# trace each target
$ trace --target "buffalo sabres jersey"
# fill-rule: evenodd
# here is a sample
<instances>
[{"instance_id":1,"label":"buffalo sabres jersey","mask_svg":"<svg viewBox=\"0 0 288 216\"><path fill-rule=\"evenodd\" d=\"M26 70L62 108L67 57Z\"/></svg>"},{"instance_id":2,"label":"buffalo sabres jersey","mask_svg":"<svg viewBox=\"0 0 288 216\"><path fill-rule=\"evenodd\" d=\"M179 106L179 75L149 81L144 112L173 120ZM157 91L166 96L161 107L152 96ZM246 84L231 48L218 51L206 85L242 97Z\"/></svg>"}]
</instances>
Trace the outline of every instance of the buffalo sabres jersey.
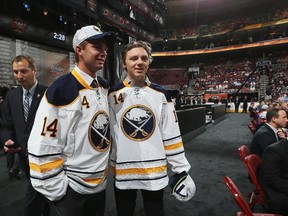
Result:
<instances>
[{"instance_id":1,"label":"buffalo sabres jersey","mask_svg":"<svg viewBox=\"0 0 288 216\"><path fill-rule=\"evenodd\" d=\"M111 155L111 165L115 180L116 187L123 190L128 189L159 190L168 185L167 166L167 162L172 165L172 171L179 174L183 171L189 172L190 166L186 159L185 155L177 118L173 103L167 91L158 85L150 82L147 77L144 87L135 86L126 78L123 82L109 90L108 100L110 107L110 118L112 139L113 141Z\"/></svg>"},{"instance_id":2,"label":"buffalo sabres jersey","mask_svg":"<svg viewBox=\"0 0 288 216\"><path fill-rule=\"evenodd\" d=\"M50 200L58 200L65 195L68 184L72 189L81 194L89 194L96 193L105 189L106 185L107 165L109 156L110 144L110 139L109 112L107 98L108 88L107 81L98 76L98 87L94 89L90 85L92 78L83 72L76 66L72 72L61 77L54 82L47 90L39 106L36 116L34 125L28 143L29 162L30 168L31 181L34 188L45 196Z\"/></svg>"}]
</instances>

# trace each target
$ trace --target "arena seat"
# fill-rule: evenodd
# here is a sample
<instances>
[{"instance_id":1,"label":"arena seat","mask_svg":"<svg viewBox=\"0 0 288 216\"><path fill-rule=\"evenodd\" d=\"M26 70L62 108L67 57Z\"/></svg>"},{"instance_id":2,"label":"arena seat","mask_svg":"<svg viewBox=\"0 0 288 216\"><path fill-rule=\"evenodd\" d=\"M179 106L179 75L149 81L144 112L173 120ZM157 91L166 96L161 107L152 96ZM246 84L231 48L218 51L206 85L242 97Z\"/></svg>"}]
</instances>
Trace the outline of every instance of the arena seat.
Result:
<instances>
[{"instance_id":1,"label":"arena seat","mask_svg":"<svg viewBox=\"0 0 288 216\"><path fill-rule=\"evenodd\" d=\"M238 153L243 162L245 161L245 157L249 155L250 153L249 148L245 145L241 145L238 149Z\"/></svg>"},{"instance_id":2,"label":"arena seat","mask_svg":"<svg viewBox=\"0 0 288 216\"><path fill-rule=\"evenodd\" d=\"M241 208L242 212L236 212L236 216L282 216L278 214L264 213L253 213L251 209L240 191L239 190L233 181L227 176L225 176L224 179L224 181L231 192L235 201L236 201L237 205Z\"/></svg>"},{"instance_id":3,"label":"arena seat","mask_svg":"<svg viewBox=\"0 0 288 216\"><path fill-rule=\"evenodd\" d=\"M168 86L175 85L182 86L189 83L189 78L187 75L187 70L184 68L172 68L170 69L150 69L148 73L149 77L151 80L151 81L155 82L160 85L164 86Z\"/></svg>"},{"instance_id":4,"label":"arena seat","mask_svg":"<svg viewBox=\"0 0 288 216\"><path fill-rule=\"evenodd\" d=\"M262 160L258 155L254 154L251 154L246 157L245 156L244 162L247 168L251 181L254 185L255 187L254 191L252 191L250 195L249 205L252 209L256 203L257 204L261 205L264 209L268 209L268 206L265 200L264 196L265 196L264 192L259 183L257 179L257 171L259 167L262 162Z\"/></svg>"}]
</instances>

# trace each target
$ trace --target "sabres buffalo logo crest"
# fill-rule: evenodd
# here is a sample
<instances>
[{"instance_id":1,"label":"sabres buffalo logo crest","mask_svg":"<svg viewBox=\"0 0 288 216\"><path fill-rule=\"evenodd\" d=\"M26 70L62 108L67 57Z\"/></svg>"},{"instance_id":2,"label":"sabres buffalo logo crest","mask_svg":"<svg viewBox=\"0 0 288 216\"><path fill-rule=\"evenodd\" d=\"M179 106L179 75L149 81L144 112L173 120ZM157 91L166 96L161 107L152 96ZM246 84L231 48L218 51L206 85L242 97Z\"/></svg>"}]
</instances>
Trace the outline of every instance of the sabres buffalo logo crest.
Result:
<instances>
[{"instance_id":1,"label":"sabres buffalo logo crest","mask_svg":"<svg viewBox=\"0 0 288 216\"><path fill-rule=\"evenodd\" d=\"M148 139L153 133L155 129L155 118L154 114L151 109L143 105L141 105L137 104L126 109L121 117L121 128L126 137L134 141L143 141Z\"/></svg>"},{"instance_id":2,"label":"sabres buffalo logo crest","mask_svg":"<svg viewBox=\"0 0 288 216\"><path fill-rule=\"evenodd\" d=\"M101 152L103 152L109 149L111 143L110 138L110 137L109 117L107 113L103 111L98 111L94 116L91 122L90 123L89 131L88 133L90 144L97 150Z\"/></svg>"}]
</instances>

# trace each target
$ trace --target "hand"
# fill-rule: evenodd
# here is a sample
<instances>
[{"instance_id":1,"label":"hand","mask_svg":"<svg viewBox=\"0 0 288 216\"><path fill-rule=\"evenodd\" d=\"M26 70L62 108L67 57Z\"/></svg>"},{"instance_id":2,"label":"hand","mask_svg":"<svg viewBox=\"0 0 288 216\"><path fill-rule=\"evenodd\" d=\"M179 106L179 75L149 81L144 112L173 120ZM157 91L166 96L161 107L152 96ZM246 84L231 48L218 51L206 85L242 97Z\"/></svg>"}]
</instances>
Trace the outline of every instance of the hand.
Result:
<instances>
[{"instance_id":1,"label":"hand","mask_svg":"<svg viewBox=\"0 0 288 216\"><path fill-rule=\"evenodd\" d=\"M277 133L279 139L283 139L286 138L285 134L282 130L278 130Z\"/></svg>"},{"instance_id":2,"label":"hand","mask_svg":"<svg viewBox=\"0 0 288 216\"><path fill-rule=\"evenodd\" d=\"M19 147L15 146L13 141L11 139L7 140L4 144L4 147L3 148L5 152L5 153L9 154L13 154L18 152L21 151L21 147Z\"/></svg>"}]
</instances>

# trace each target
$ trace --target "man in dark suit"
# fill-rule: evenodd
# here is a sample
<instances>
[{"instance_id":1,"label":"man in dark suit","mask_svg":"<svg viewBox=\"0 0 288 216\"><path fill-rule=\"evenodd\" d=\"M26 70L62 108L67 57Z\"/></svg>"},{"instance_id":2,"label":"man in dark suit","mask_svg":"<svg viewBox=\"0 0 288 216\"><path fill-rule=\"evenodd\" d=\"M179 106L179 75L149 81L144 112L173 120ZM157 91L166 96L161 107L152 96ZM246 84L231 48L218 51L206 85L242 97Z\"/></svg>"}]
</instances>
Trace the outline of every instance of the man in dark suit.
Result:
<instances>
[{"instance_id":1,"label":"man in dark suit","mask_svg":"<svg viewBox=\"0 0 288 216\"><path fill-rule=\"evenodd\" d=\"M286 127L287 121L287 117L286 112L282 109L274 108L272 109L267 111L266 118L266 124L262 125L257 131L254 135L251 145L250 150L250 152L257 155L261 158L264 151L269 145L278 141L282 137L278 137L278 130L282 128Z\"/></svg>"},{"instance_id":2,"label":"man in dark suit","mask_svg":"<svg viewBox=\"0 0 288 216\"><path fill-rule=\"evenodd\" d=\"M243 113L247 113L248 103L248 98L245 94L243 101L242 100L243 104L243 112L242 110Z\"/></svg>"},{"instance_id":3,"label":"man in dark suit","mask_svg":"<svg viewBox=\"0 0 288 216\"><path fill-rule=\"evenodd\" d=\"M265 200L266 200L271 212L280 214L284 215L288 215L288 142L286 138L282 140L271 145L267 147L263 154L262 159L262 163L259 170L258 175L258 179L261 186L265 193Z\"/></svg>"},{"instance_id":4,"label":"man in dark suit","mask_svg":"<svg viewBox=\"0 0 288 216\"><path fill-rule=\"evenodd\" d=\"M10 90L7 94L4 102L3 117L3 123L1 131L1 144L4 145L4 151L8 154L13 154L18 153L20 160L22 169L25 173L27 178L27 182L25 204L25 216L41 216L41 206L44 206L45 200L44 196L39 193L32 187L29 176L29 170L27 150L27 143L34 121L35 115L41 99L47 87L39 84L36 78L36 68L35 61L29 56L21 55L15 57L12 63L13 72L15 79L20 85L18 88Z\"/></svg>"},{"instance_id":5,"label":"man in dark suit","mask_svg":"<svg viewBox=\"0 0 288 216\"><path fill-rule=\"evenodd\" d=\"M238 113L240 104L241 102L240 97L237 95L234 100L235 108L235 112Z\"/></svg>"}]
</instances>

